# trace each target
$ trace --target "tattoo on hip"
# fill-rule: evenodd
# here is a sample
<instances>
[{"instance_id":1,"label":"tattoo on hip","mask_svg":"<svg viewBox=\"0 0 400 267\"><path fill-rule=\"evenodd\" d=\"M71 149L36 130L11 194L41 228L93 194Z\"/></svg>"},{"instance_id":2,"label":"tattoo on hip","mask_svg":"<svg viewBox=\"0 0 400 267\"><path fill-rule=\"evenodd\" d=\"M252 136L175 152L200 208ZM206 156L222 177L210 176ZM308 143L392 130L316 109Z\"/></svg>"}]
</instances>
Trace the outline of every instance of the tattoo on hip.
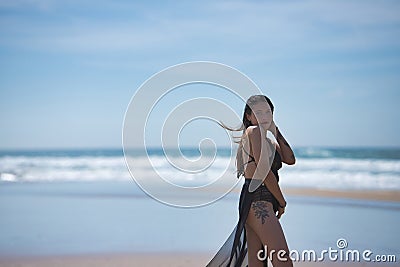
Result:
<instances>
[{"instance_id":1,"label":"tattoo on hip","mask_svg":"<svg viewBox=\"0 0 400 267\"><path fill-rule=\"evenodd\" d=\"M264 224L266 220L267 217L269 217L267 202L265 201L256 201L252 203L252 207L255 213L255 215L257 219L261 219L262 224Z\"/></svg>"}]
</instances>

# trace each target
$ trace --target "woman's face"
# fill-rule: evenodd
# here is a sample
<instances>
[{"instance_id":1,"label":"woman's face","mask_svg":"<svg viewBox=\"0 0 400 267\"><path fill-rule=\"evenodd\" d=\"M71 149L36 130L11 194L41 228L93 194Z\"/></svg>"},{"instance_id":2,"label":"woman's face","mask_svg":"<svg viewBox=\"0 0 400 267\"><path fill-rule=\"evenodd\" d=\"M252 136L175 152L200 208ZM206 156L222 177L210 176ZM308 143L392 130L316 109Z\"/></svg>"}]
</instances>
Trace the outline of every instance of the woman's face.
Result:
<instances>
[{"instance_id":1,"label":"woman's face","mask_svg":"<svg viewBox=\"0 0 400 267\"><path fill-rule=\"evenodd\" d=\"M272 110L267 102L262 101L262 102L257 103L255 104L251 107L252 111L251 115L247 115L247 119L251 121L252 125L260 125L267 130L270 126L273 120Z\"/></svg>"}]
</instances>

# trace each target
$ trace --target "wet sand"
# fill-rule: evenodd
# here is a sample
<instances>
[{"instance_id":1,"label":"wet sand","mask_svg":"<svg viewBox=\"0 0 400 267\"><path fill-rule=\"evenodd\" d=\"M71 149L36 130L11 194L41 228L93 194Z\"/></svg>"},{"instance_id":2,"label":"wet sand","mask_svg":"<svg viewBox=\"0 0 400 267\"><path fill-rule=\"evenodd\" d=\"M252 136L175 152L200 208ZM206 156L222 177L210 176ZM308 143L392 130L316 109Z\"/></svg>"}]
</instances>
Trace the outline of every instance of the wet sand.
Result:
<instances>
[{"instance_id":1,"label":"wet sand","mask_svg":"<svg viewBox=\"0 0 400 267\"><path fill-rule=\"evenodd\" d=\"M214 255L214 253L175 252L171 253L162 252L134 253L116 253L104 254L104 253L80 255L42 256L33 256L29 257L19 256L0 257L0 267L15 267L19 266L34 267L42 266L43 267L57 266L61 267L74 266L94 266L98 267L113 266L138 266L142 267L151 266L169 266L173 267L184 266L205 266ZM321 189L301 188L283 188L284 194L291 196L324 197L343 199L363 199L371 201L381 201L400 202L400 191L346 191ZM296 262L294 266L368 266L397 266L399 259L397 259L397 264L391 263L345 262Z\"/></svg>"},{"instance_id":2,"label":"wet sand","mask_svg":"<svg viewBox=\"0 0 400 267\"><path fill-rule=\"evenodd\" d=\"M152 267L156 266L169 267L185 267L189 266L200 267L205 267L209 260L209 255L204 254L182 253L167 254L165 253L146 253L138 254L132 253L132 254L90 255L68 256L56 257L58 256L36 258L4 259L0 259L0 267L52 267L56 266L61 267L107 267L111 266L120 267ZM295 262L293 266L301 267L312 266L310 267L323 266L329 267L342 266L399 266L394 263L383 263L351 262Z\"/></svg>"},{"instance_id":3,"label":"wet sand","mask_svg":"<svg viewBox=\"0 0 400 267\"><path fill-rule=\"evenodd\" d=\"M359 199L363 199L377 201L385 201L400 202L400 191L390 190L382 190L378 191L368 190L360 191L362 190L333 190L325 189L303 188L283 188L282 190L284 194L291 196L304 196L321 197L340 198Z\"/></svg>"}]
</instances>

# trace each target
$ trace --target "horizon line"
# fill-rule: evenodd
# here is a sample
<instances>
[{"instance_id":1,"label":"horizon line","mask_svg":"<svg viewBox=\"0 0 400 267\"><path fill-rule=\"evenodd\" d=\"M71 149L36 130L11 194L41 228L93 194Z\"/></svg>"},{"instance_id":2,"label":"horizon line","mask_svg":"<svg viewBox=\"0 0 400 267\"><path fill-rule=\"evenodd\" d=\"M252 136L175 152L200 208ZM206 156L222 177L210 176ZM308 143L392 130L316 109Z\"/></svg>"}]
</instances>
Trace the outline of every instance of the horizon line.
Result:
<instances>
[{"instance_id":1,"label":"horizon line","mask_svg":"<svg viewBox=\"0 0 400 267\"><path fill-rule=\"evenodd\" d=\"M108 146L100 147L102 146L90 147L85 147L80 147L22 147L4 148L0 148L0 152L17 151L63 151L86 150L125 150L121 145L121 147L113 146ZM329 149L400 149L400 146L376 145L373 146L369 145L342 145L338 146L332 145L301 145L297 146L290 146L294 149ZM174 147L152 146L148 146L147 149L156 149L154 150L163 149L178 149ZM179 146L180 149L199 149L199 146ZM232 147L226 146L221 146L216 149L229 149ZM131 149L137 150L138 149L143 149L140 147L132 147ZM203 149L212 149L215 147L206 147Z\"/></svg>"}]
</instances>

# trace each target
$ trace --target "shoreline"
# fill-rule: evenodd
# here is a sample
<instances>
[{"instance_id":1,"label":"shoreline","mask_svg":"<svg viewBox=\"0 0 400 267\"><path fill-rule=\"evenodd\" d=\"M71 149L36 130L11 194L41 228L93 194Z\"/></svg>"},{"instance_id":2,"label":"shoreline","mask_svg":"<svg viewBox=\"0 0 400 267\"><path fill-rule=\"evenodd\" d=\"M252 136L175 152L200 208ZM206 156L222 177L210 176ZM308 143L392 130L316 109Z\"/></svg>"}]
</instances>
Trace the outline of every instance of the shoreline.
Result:
<instances>
[{"instance_id":1,"label":"shoreline","mask_svg":"<svg viewBox=\"0 0 400 267\"><path fill-rule=\"evenodd\" d=\"M306 188L300 188L290 187L284 188L283 186L282 190L283 194L290 196L314 197L333 198L345 199L368 200L379 201L400 202L400 191L392 190L350 190L328 189Z\"/></svg>"},{"instance_id":2,"label":"shoreline","mask_svg":"<svg viewBox=\"0 0 400 267\"><path fill-rule=\"evenodd\" d=\"M303 187L289 187L281 186L282 193L287 196L306 197L312 197L331 198L342 199L363 200L391 202L400 202L400 190L388 190L384 189L380 190L362 189L327 189L323 188ZM236 193L240 193L241 188L237 188L233 190Z\"/></svg>"}]
</instances>

